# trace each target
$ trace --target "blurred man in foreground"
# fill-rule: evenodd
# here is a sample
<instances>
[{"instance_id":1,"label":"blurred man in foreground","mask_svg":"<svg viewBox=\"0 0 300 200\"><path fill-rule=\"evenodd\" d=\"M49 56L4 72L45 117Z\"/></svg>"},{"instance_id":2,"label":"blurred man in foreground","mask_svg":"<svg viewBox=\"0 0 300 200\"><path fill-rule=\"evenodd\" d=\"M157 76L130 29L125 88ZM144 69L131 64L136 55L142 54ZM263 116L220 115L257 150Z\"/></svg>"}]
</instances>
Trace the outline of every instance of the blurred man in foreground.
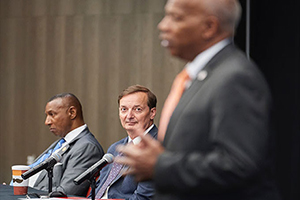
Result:
<instances>
[{"instance_id":1,"label":"blurred man in foreground","mask_svg":"<svg viewBox=\"0 0 300 200\"><path fill-rule=\"evenodd\" d=\"M146 136L142 136L139 146L128 145L119 147L118 151L125 156L117 158L115 161L129 166L128 174L133 174L138 181L153 179L156 189L155 199L164 200L188 199L215 200L269 200L280 199L274 184L272 166L271 134L269 130L271 97L267 83L255 64L247 59L243 52L234 46L233 41L234 32L241 15L241 8L238 0L168 0L165 9L165 16L158 26L163 46L167 48L172 55L188 61L187 65L178 75L175 79L168 97L165 102L161 115L159 127L158 138L163 141L163 146L158 142Z\"/></svg>"}]
</instances>

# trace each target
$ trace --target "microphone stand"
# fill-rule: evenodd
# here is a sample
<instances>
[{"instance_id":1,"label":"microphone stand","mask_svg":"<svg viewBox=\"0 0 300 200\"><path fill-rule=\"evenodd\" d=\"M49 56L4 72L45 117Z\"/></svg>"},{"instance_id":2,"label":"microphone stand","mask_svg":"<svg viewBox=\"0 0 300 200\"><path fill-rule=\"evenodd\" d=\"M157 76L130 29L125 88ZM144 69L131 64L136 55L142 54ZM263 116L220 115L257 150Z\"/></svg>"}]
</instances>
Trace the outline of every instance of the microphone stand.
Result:
<instances>
[{"instance_id":1,"label":"microphone stand","mask_svg":"<svg viewBox=\"0 0 300 200\"><path fill-rule=\"evenodd\" d=\"M95 195L96 181L97 177L101 175L100 174L99 170L95 170L97 171L94 171L88 179L88 180L91 184L91 194L92 200L95 200Z\"/></svg>"},{"instance_id":2,"label":"microphone stand","mask_svg":"<svg viewBox=\"0 0 300 200\"><path fill-rule=\"evenodd\" d=\"M48 173L48 193L50 194L52 191L52 185L53 171L53 167L53 166L46 169Z\"/></svg>"},{"instance_id":3,"label":"microphone stand","mask_svg":"<svg viewBox=\"0 0 300 200\"><path fill-rule=\"evenodd\" d=\"M97 175L96 177L95 174L89 178L89 182L91 183L91 194L92 200L95 200L95 193L96 183L96 179Z\"/></svg>"}]
</instances>

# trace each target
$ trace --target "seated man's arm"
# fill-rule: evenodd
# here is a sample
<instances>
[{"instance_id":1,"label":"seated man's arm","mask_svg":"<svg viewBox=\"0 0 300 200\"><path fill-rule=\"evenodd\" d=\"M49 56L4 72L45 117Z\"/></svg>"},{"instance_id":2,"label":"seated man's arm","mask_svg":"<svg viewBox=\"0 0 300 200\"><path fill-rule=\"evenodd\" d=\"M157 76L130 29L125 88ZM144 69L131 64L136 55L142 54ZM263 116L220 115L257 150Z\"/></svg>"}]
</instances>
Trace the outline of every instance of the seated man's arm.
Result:
<instances>
[{"instance_id":1,"label":"seated man's arm","mask_svg":"<svg viewBox=\"0 0 300 200\"><path fill-rule=\"evenodd\" d=\"M139 182L137 188L134 193L130 198L130 200L149 200L153 198L154 194L154 186L152 181L142 181L144 182Z\"/></svg>"},{"instance_id":2,"label":"seated man's arm","mask_svg":"<svg viewBox=\"0 0 300 200\"><path fill-rule=\"evenodd\" d=\"M76 185L73 180L90 167L95 163L101 159L104 153L103 154L102 148L100 151L99 149L95 144L91 143L87 143L84 145L82 145L73 152L71 154L67 162L66 167L62 175L61 179L60 184L57 188L53 188L53 191L57 190L69 194L80 196L86 196L90 183L87 181L85 181L79 185Z\"/></svg>"}]
</instances>

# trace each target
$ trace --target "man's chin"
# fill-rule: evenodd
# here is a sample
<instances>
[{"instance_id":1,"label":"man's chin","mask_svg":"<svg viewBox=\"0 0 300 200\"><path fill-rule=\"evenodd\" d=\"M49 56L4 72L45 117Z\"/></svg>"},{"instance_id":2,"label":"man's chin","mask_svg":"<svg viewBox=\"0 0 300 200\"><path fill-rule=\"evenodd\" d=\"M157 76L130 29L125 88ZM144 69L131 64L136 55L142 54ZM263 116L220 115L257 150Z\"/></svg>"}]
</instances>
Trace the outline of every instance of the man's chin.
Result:
<instances>
[{"instance_id":1,"label":"man's chin","mask_svg":"<svg viewBox=\"0 0 300 200\"><path fill-rule=\"evenodd\" d=\"M55 136L59 136L59 132L58 134L55 130L51 130L49 131L55 135Z\"/></svg>"},{"instance_id":2,"label":"man's chin","mask_svg":"<svg viewBox=\"0 0 300 200\"><path fill-rule=\"evenodd\" d=\"M133 126L128 126L128 125L124 128L127 130L134 130L135 129L133 124Z\"/></svg>"},{"instance_id":3,"label":"man's chin","mask_svg":"<svg viewBox=\"0 0 300 200\"><path fill-rule=\"evenodd\" d=\"M135 124L129 125L128 124L123 128L127 131L132 131L136 130L136 128Z\"/></svg>"},{"instance_id":4,"label":"man's chin","mask_svg":"<svg viewBox=\"0 0 300 200\"><path fill-rule=\"evenodd\" d=\"M57 137L60 135L56 134L58 133L52 132L54 136L58 136Z\"/></svg>"},{"instance_id":5,"label":"man's chin","mask_svg":"<svg viewBox=\"0 0 300 200\"><path fill-rule=\"evenodd\" d=\"M170 47L168 49L171 55L174 56L180 56L177 50L177 49Z\"/></svg>"},{"instance_id":6,"label":"man's chin","mask_svg":"<svg viewBox=\"0 0 300 200\"><path fill-rule=\"evenodd\" d=\"M126 123L125 126L128 127L133 127L138 123L132 122L128 122L130 123Z\"/></svg>"}]
</instances>

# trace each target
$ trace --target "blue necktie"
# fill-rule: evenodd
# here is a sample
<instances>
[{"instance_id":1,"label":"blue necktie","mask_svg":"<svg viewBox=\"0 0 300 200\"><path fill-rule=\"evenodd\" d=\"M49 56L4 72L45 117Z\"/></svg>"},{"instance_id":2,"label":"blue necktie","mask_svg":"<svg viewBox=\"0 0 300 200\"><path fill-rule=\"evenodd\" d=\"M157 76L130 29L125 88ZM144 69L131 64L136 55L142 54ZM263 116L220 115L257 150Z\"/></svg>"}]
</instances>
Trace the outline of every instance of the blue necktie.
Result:
<instances>
[{"instance_id":1,"label":"blue necktie","mask_svg":"<svg viewBox=\"0 0 300 200\"><path fill-rule=\"evenodd\" d=\"M62 145L65 141L65 140L63 137L62 140L61 138L53 149L49 149L49 151L42 156L35 162L33 164L29 165L31 168L36 166L45 160L49 157L50 157L50 155L58 149L62 147Z\"/></svg>"},{"instance_id":2,"label":"blue necktie","mask_svg":"<svg viewBox=\"0 0 300 200\"><path fill-rule=\"evenodd\" d=\"M36 166L48 158L53 153L51 152L55 152L57 149L61 148L62 144L65 142L66 142L64 138L62 138L62 140L61 138L53 149L49 149L47 153L46 153L42 156L35 162L33 164L29 165L31 169L32 168ZM11 180L10 185L11 187L13 184L13 180Z\"/></svg>"},{"instance_id":3,"label":"blue necktie","mask_svg":"<svg viewBox=\"0 0 300 200\"><path fill-rule=\"evenodd\" d=\"M104 194L106 190L120 173L121 171L124 167L126 168L126 166L123 165L115 162L113 162L113 165L106 180L103 184L98 192L95 197L97 199L101 199L101 198ZM119 152L118 156L122 156L124 154L120 153ZM134 142L132 141L131 141L127 144L131 144Z\"/></svg>"},{"instance_id":4,"label":"blue necktie","mask_svg":"<svg viewBox=\"0 0 300 200\"><path fill-rule=\"evenodd\" d=\"M121 170L123 166L124 165L114 162L107 179L106 180L100 189L98 193L97 193L95 198L97 199L101 199L101 198L105 192L107 188L113 181L117 176Z\"/></svg>"}]
</instances>

